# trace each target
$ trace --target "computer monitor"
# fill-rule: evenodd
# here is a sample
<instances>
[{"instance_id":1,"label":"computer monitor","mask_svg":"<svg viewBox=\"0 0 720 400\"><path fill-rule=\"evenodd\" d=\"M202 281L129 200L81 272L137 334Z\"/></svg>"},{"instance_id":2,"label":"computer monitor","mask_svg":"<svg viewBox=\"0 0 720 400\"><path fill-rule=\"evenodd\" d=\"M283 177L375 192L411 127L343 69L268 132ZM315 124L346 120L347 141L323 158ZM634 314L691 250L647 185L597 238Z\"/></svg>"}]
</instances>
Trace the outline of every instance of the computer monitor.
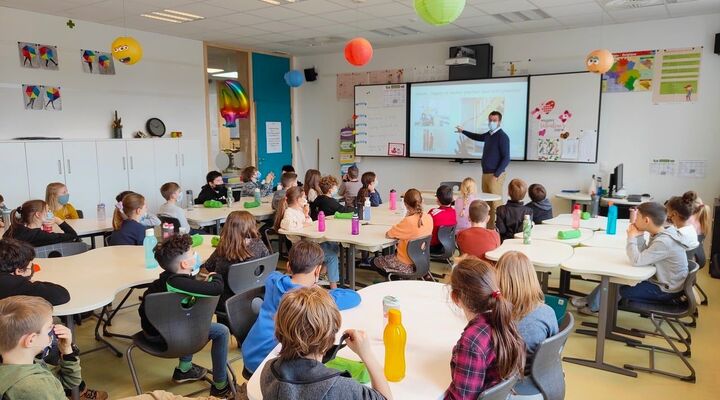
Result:
<instances>
[{"instance_id":1,"label":"computer monitor","mask_svg":"<svg viewBox=\"0 0 720 400\"><path fill-rule=\"evenodd\" d=\"M609 188L611 196L616 194L616 193L624 188L623 177L623 164L620 164L615 167L613 172L610 177Z\"/></svg>"}]
</instances>

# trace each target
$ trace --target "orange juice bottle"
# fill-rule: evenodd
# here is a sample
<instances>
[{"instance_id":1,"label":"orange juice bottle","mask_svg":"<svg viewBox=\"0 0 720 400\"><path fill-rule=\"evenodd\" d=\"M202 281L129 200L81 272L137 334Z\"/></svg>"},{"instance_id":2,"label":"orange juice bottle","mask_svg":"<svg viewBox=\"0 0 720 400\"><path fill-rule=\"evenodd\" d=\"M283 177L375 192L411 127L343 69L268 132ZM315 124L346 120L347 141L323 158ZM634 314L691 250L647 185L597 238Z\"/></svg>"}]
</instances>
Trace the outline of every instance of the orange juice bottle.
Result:
<instances>
[{"instance_id":1,"label":"orange juice bottle","mask_svg":"<svg viewBox=\"0 0 720 400\"><path fill-rule=\"evenodd\" d=\"M405 358L406 332L401 322L401 312L397 309L390 309L388 312L388 323L384 331L385 358L384 371L387 380L391 382L400 382L405 376L406 367Z\"/></svg>"}]
</instances>

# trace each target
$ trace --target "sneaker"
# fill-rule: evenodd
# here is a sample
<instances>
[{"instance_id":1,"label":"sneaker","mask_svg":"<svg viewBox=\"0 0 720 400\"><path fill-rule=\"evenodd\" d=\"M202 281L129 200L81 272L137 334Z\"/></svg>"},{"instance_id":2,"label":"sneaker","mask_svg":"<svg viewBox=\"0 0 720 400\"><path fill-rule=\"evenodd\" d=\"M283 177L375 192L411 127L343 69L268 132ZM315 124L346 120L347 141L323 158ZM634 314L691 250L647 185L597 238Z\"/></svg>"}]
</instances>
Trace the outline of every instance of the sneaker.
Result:
<instances>
[{"instance_id":1,"label":"sneaker","mask_svg":"<svg viewBox=\"0 0 720 400\"><path fill-rule=\"evenodd\" d=\"M590 316L597 316L597 311L592 311L589 307L585 306L580 308L579 307L578 311L580 314Z\"/></svg>"},{"instance_id":2,"label":"sneaker","mask_svg":"<svg viewBox=\"0 0 720 400\"><path fill-rule=\"evenodd\" d=\"M80 395L80 400L107 400L108 398L108 393L104 391L95 390L91 389L85 389Z\"/></svg>"},{"instance_id":3,"label":"sneaker","mask_svg":"<svg viewBox=\"0 0 720 400\"><path fill-rule=\"evenodd\" d=\"M229 382L221 389L217 389L214 384L210 387L210 396L215 397L221 399L232 399L233 393L231 389L231 385ZM239 389L236 385L236 392L239 392Z\"/></svg>"},{"instance_id":4,"label":"sneaker","mask_svg":"<svg viewBox=\"0 0 720 400\"><path fill-rule=\"evenodd\" d=\"M179 368L175 368L172 379L176 383L183 383L201 380L205 377L208 371L204 368L193 364L190 370L186 372L182 372Z\"/></svg>"},{"instance_id":5,"label":"sneaker","mask_svg":"<svg viewBox=\"0 0 720 400\"><path fill-rule=\"evenodd\" d=\"M573 297L571 300L571 304L575 307L579 309L587 306L588 305L586 297Z\"/></svg>"}]
</instances>

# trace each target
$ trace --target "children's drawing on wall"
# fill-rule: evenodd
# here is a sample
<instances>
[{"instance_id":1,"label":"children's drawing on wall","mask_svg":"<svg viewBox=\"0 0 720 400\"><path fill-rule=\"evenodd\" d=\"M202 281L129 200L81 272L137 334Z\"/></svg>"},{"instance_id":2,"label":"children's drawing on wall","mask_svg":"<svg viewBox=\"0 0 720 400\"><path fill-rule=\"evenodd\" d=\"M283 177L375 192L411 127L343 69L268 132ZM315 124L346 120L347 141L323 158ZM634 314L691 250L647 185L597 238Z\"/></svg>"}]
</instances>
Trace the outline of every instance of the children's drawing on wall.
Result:
<instances>
[{"instance_id":1,"label":"children's drawing on wall","mask_svg":"<svg viewBox=\"0 0 720 400\"><path fill-rule=\"evenodd\" d=\"M62 104L60 91L60 87L46 86L45 89L45 96L44 103L45 101L44 109L47 110L62 111Z\"/></svg>"},{"instance_id":2,"label":"children's drawing on wall","mask_svg":"<svg viewBox=\"0 0 720 400\"><path fill-rule=\"evenodd\" d=\"M38 45L38 52L40 60L39 59L40 68L50 70L59 70L59 64L57 48L56 46L46 45Z\"/></svg>"},{"instance_id":3,"label":"children's drawing on wall","mask_svg":"<svg viewBox=\"0 0 720 400\"><path fill-rule=\"evenodd\" d=\"M98 68L96 68L97 64L97 53L92 50L87 50L81 49L81 59L82 63L83 71L87 73L99 73Z\"/></svg>"},{"instance_id":4,"label":"children's drawing on wall","mask_svg":"<svg viewBox=\"0 0 720 400\"><path fill-rule=\"evenodd\" d=\"M55 70L59 70L59 61L58 57L57 46L39 44L24 42L18 42L18 50L20 65L25 68Z\"/></svg>"},{"instance_id":5,"label":"children's drawing on wall","mask_svg":"<svg viewBox=\"0 0 720 400\"><path fill-rule=\"evenodd\" d=\"M23 100L26 110L42 110L43 108L44 95L43 93L42 86L38 85L23 84L22 86Z\"/></svg>"},{"instance_id":6,"label":"children's drawing on wall","mask_svg":"<svg viewBox=\"0 0 720 400\"><path fill-rule=\"evenodd\" d=\"M578 160L583 142L578 131L569 123L573 116L573 111L554 99L546 99L533 107L530 112L529 130L537 133L536 145L537 159L544 161L554 161L561 160L574 161Z\"/></svg>"},{"instance_id":7,"label":"children's drawing on wall","mask_svg":"<svg viewBox=\"0 0 720 400\"><path fill-rule=\"evenodd\" d=\"M557 161L560 157L560 139L558 138L550 139L552 138L537 138L537 149L538 159L542 161Z\"/></svg>"},{"instance_id":8,"label":"children's drawing on wall","mask_svg":"<svg viewBox=\"0 0 720 400\"><path fill-rule=\"evenodd\" d=\"M18 48L19 60L22 67L29 68L40 68L40 63L38 57L38 53L37 44L22 42L18 42Z\"/></svg>"},{"instance_id":9,"label":"children's drawing on wall","mask_svg":"<svg viewBox=\"0 0 720 400\"><path fill-rule=\"evenodd\" d=\"M99 52L98 58L98 66L99 74L104 75L115 75L115 71L113 58L110 53L103 52Z\"/></svg>"}]
</instances>

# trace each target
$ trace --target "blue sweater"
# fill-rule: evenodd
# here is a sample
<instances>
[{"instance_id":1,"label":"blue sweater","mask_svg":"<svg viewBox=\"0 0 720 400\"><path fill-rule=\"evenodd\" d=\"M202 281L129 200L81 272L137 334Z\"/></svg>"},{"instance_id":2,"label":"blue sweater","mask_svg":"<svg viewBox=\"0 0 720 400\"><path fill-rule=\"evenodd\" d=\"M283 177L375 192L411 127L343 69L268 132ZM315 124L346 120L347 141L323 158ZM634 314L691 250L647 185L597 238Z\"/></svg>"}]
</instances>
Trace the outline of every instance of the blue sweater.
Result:
<instances>
[{"instance_id":1,"label":"blue sweater","mask_svg":"<svg viewBox=\"0 0 720 400\"><path fill-rule=\"evenodd\" d=\"M241 347L244 365L249 371L254 372L273 349L277 346L278 342L275 336L275 316L282 298L287 292L302 287L292 282L290 276L276 271L270 274L265 282L265 296L257 319L250 330ZM347 289L333 289L329 293L335 300L340 310L353 308L360 304L360 296L355 291Z\"/></svg>"},{"instance_id":2,"label":"blue sweater","mask_svg":"<svg viewBox=\"0 0 720 400\"><path fill-rule=\"evenodd\" d=\"M110 246L123 245L142 245L145 237L145 232L148 227L132 219L126 219L122 224L120 229L112 233L108 239L108 243Z\"/></svg>"},{"instance_id":3,"label":"blue sweater","mask_svg":"<svg viewBox=\"0 0 720 400\"><path fill-rule=\"evenodd\" d=\"M510 143L508 135L501 129L499 129L491 135L489 132L481 134L474 133L467 131L461 131L464 135L473 140L484 142L481 164L484 174L491 173L498 177L503 173L509 164L510 160Z\"/></svg>"}]
</instances>

